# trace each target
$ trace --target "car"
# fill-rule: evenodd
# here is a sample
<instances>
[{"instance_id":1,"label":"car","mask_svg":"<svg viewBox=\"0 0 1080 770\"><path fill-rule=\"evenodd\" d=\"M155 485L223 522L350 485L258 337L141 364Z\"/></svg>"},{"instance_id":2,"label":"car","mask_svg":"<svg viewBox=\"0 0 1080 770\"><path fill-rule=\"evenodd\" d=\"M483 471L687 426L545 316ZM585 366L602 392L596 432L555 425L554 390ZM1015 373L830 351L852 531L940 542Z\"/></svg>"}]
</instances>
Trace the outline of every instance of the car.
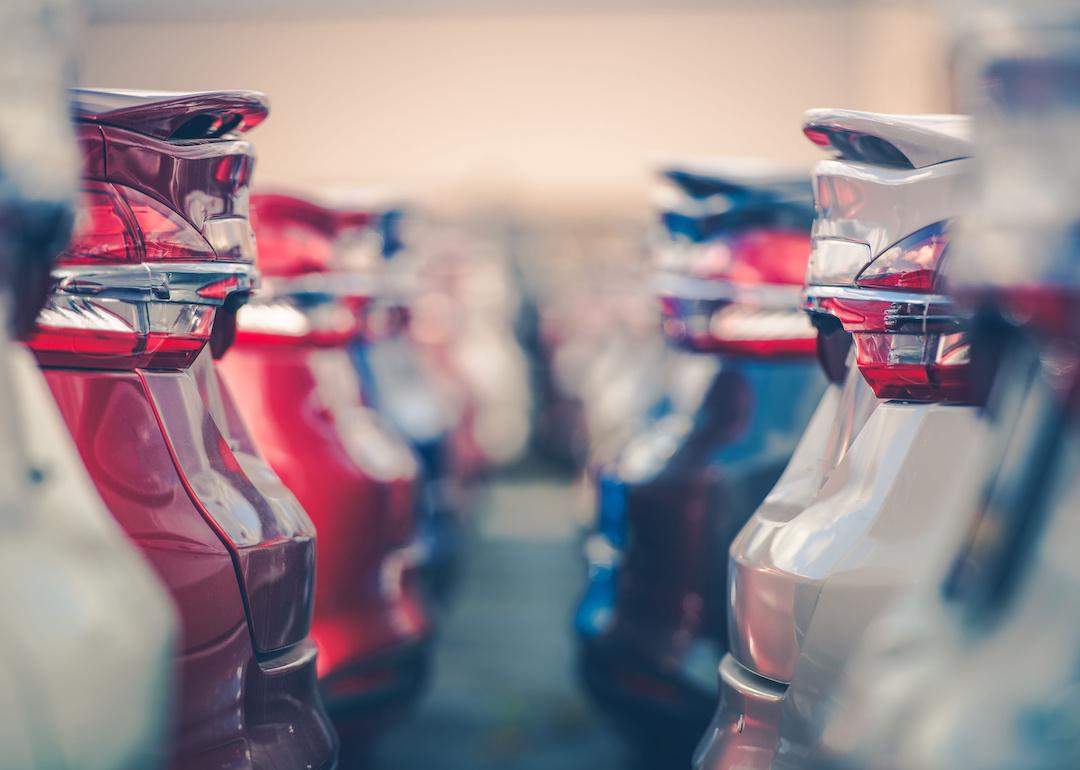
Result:
<instances>
[{"instance_id":1,"label":"car","mask_svg":"<svg viewBox=\"0 0 1080 770\"><path fill-rule=\"evenodd\" d=\"M805 116L804 134L833 156L818 163L814 171L815 219L804 301L819 331L821 359L832 381L782 477L731 544L728 589L730 650L720 665L721 695L717 711L695 754L697 769L807 766L820 742L828 700L851 653L872 620L919 576L921 555L941 541L950 526L950 494L956 473L977 448L977 409L970 405L973 388L969 341L949 297L940 292L939 276L955 220L963 214L972 165L969 119L960 115L905 116L838 110L812 110Z\"/></svg>"},{"instance_id":2,"label":"car","mask_svg":"<svg viewBox=\"0 0 1080 770\"><path fill-rule=\"evenodd\" d=\"M481 237L463 227L431 226L425 238L425 265L418 275L417 294L410 307L410 332L422 359L431 370L455 412L455 429L452 435L454 475L468 485L521 460L530 440L532 403L529 364L516 332L523 304L514 269L499 240L490 235Z\"/></svg>"},{"instance_id":3,"label":"car","mask_svg":"<svg viewBox=\"0 0 1080 770\"><path fill-rule=\"evenodd\" d=\"M678 193L661 212L665 237L661 247L659 284L661 324L672 349L664 397L651 409L650 422L593 472L597 496L596 526L585 542L590 579L575 619L582 677L589 692L636 747L659 760L688 762L697 739L708 722L716 699L716 671L726 646L725 560L728 544L780 475L825 385L815 358L816 332L800 307L800 292L809 252L809 227L813 217L807 177L690 161L663 171Z\"/></svg>"},{"instance_id":4,"label":"car","mask_svg":"<svg viewBox=\"0 0 1080 770\"><path fill-rule=\"evenodd\" d=\"M953 484L964 493L956 505L957 532L927 559L925 580L870 629L832 706L823 752L830 766L873 768L1065 768L1079 765L1077 677L1080 636L1076 598L1080 579L1074 555L1079 541L1080 471L1078 306L1080 255L1074 241L1080 176L1062 159L1077 148L1080 41L1074 27L1048 26L1044 11L1019 3L999 9L996 18L972 18L962 50L960 91L977 105L977 191L969 220L945 273L957 301L971 313L972 361L992 384L987 394L981 450L973 470L955 476Z\"/></svg>"},{"instance_id":5,"label":"car","mask_svg":"<svg viewBox=\"0 0 1080 770\"><path fill-rule=\"evenodd\" d=\"M465 538L472 487L454 458L454 437L459 415L442 389L430 363L424 360L412 335L412 304L418 288L423 259L408 234L410 220L419 218L406 204L355 190L352 195L332 198L335 207L370 216L373 225L337 249L360 249L368 253L366 269L377 279L366 312L366 331L347 344L360 378L363 403L375 410L412 449L420 464L417 486L417 537L424 556L421 569L428 594L441 605L447 605L457 592L465 562Z\"/></svg>"},{"instance_id":6,"label":"car","mask_svg":"<svg viewBox=\"0 0 1080 770\"><path fill-rule=\"evenodd\" d=\"M106 507L166 586L179 612L180 638L175 661L178 690L170 768L334 768L338 742L316 687L316 647L309 634L314 592L315 529L308 515L258 452L212 360L228 348L236 310L259 282L246 200L255 153L241 135L267 117L267 99L257 92L141 92L78 88L72 92L72 108L82 161L82 204L74 236L53 268L51 290L29 343L77 449ZM102 709L116 719L119 702Z\"/></svg>"},{"instance_id":7,"label":"car","mask_svg":"<svg viewBox=\"0 0 1080 770\"><path fill-rule=\"evenodd\" d=\"M0 336L0 390L3 394L0 446L3 504L0 508L0 610L8 620L0 637L0 767L39 770L75 766L105 770L162 767L173 685L172 655L177 621L163 587L107 512L91 482L31 354L16 341L31 334L47 291L53 260L70 235L78 183L78 158L64 85L68 41L58 34L63 14L50 17L38 3L17 3L0 10L0 90L6 106L0 123L0 286L3 295ZM114 702L110 709L101 709L103 692Z\"/></svg>"},{"instance_id":8,"label":"car","mask_svg":"<svg viewBox=\"0 0 1080 770\"><path fill-rule=\"evenodd\" d=\"M252 196L253 218L267 290L238 311L236 342L220 367L261 452L311 515L321 535L312 636L319 649L319 684L348 756L366 753L376 736L415 703L426 681L432 649L433 623L419 575L426 555L417 531L419 462L410 447L374 409L364 403L363 384L349 351L357 336L373 330L374 269L381 257L376 251L347 247L352 238L364 239L375 225L370 212L344 212L296 195L269 192Z\"/></svg>"}]
</instances>

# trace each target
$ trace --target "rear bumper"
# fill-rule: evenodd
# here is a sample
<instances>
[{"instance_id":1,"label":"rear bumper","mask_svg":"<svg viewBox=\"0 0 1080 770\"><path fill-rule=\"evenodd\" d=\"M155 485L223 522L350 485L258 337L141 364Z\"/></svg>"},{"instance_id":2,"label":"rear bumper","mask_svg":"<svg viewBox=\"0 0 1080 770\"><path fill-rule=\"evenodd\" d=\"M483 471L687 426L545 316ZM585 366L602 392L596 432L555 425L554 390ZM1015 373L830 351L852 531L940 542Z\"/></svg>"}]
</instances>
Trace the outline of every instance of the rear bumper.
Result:
<instances>
[{"instance_id":1,"label":"rear bumper","mask_svg":"<svg viewBox=\"0 0 1080 770\"><path fill-rule=\"evenodd\" d=\"M704 729L716 701L715 674L719 654L713 652L716 646L704 640L691 647L702 652L678 662L661 651L645 653L618 639L604 636L582 639L579 659L580 675L588 692L619 729L626 731L632 739L641 738L648 741L657 736L669 736L669 741L691 746Z\"/></svg>"},{"instance_id":2,"label":"rear bumper","mask_svg":"<svg viewBox=\"0 0 1080 770\"><path fill-rule=\"evenodd\" d=\"M721 692L719 705L695 753L693 766L695 770L768 770L773 767L779 748L780 711L788 686L756 675L743 667L729 654L725 656L720 665Z\"/></svg>"},{"instance_id":3,"label":"rear bumper","mask_svg":"<svg viewBox=\"0 0 1080 770\"><path fill-rule=\"evenodd\" d=\"M429 638L360 660L326 674L320 681L323 700L344 740L366 739L373 737L399 718L417 701L424 690L431 670L431 646Z\"/></svg>"},{"instance_id":4,"label":"rear bumper","mask_svg":"<svg viewBox=\"0 0 1080 770\"><path fill-rule=\"evenodd\" d=\"M338 744L330 720L320 701L316 676L316 646L309 639L283 653L249 666L245 684L245 718L251 747L252 765L257 768L276 768L307 767L333 769L336 765Z\"/></svg>"}]
</instances>

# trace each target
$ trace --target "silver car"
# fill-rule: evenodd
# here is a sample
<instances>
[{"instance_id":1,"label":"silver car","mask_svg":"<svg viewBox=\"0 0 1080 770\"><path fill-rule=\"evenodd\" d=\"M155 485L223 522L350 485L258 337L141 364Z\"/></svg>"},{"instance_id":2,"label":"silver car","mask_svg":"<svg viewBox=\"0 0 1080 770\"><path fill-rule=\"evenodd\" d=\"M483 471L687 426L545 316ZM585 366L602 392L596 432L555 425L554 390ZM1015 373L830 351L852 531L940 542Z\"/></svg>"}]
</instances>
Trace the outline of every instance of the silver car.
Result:
<instances>
[{"instance_id":1,"label":"silver car","mask_svg":"<svg viewBox=\"0 0 1080 770\"><path fill-rule=\"evenodd\" d=\"M721 702L698 749L694 765L700 770L802 766L812 761L820 743L830 696L868 625L898 593L915 583L925 553L946 536L952 512L953 478L971 455L978 437L976 408L963 405L972 399L967 337L938 280L955 219L961 215L972 166L968 119L958 116L902 116L816 109L805 116L804 134L833 155L814 169L816 212L805 304L819 330L820 356L832 381L783 476L731 546L729 572L729 653L720 664Z\"/></svg>"},{"instance_id":2,"label":"silver car","mask_svg":"<svg viewBox=\"0 0 1080 770\"><path fill-rule=\"evenodd\" d=\"M1080 12L1037 13L1037 4L1017 3L1013 12L975 23L961 40L959 64L979 122L978 195L949 273L950 284L974 310L972 354L992 381L978 468L955 481L968 495L958 510L959 532L933 560L925 585L869 631L826 734L826 747L836 765L864 768L1012 770L1080 767L1080 568L1076 556L1080 533L1080 253L1075 236L1080 209Z\"/></svg>"}]
</instances>

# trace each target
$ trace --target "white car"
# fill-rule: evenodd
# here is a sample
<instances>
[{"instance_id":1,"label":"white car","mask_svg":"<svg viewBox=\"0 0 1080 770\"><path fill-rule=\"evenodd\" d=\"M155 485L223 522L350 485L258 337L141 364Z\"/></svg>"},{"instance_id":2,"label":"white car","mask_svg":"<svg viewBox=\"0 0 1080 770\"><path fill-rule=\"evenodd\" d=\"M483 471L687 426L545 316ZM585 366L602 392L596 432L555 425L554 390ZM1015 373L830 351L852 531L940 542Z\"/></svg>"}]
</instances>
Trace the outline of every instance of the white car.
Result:
<instances>
[{"instance_id":1,"label":"white car","mask_svg":"<svg viewBox=\"0 0 1080 770\"><path fill-rule=\"evenodd\" d=\"M697 770L807 766L820 743L829 697L868 625L898 593L915 583L925 553L948 529L952 480L976 445L978 417L975 407L960 405L969 398L967 343L947 299L938 291L937 276L949 242L950 222L963 213L964 187L972 167L968 119L958 116L900 116L817 109L805 115L805 135L834 156L817 164L814 174L815 219L805 304L819 330L823 363L832 381L782 478L731 545L729 573L729 654L721 661L721 703L694 759ZM842 363L848 334L852 343L846 373Z\"/></svg>"},{"instance_id":2,"label":"white car","mask_svg":"<svg viewBox=\"0 0 1080 770\"><path fill-rule=\"evenodd\" d=\"M826 735L826 748L835 766L902 770L1051 770L1080 767L1080 515L1080 252L1074 239L1080 210L1080 40L1077 11L1017 2L1010 12L970 25L959 62L979 127L977 197L948 274L950 284L975 310L972 352L994 378L985 414L986 430L978 467L954 480L968 495L958 507L959 532L932 560L933 567L918 591L872 628L853 666Z\"/></svg>"},{"instance_id":3,"label":"white car","mask_svg":"<svg viewBox=\"0 0 1080 770\"><path fill-rule=\"evenodd\" d=\"M0 770L152 770L165 758L167 716L172 693L172 646L176 628L172 606L153 574L106 511L89 478L32 355L8 335L8 328L22 334L31 332L44 285L55 251L62 247L69 231L78 170L64 86L67 17L62 3L15 0L0 7L0 272L3 276L0 343L0 617L4 618L0 641Z\"/></svg>"}]
</instances>

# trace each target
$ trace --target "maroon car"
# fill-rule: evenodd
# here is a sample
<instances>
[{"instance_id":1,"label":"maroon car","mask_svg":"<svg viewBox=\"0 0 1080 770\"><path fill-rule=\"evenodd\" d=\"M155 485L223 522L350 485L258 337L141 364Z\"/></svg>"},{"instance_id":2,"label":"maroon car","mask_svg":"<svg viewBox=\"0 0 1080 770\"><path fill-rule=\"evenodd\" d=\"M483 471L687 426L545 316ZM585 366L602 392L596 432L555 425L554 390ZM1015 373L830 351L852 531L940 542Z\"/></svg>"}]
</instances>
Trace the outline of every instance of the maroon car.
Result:
<instances>
[{"instance_id":1,"label":"maroon car","mask_svg":"<svg viewBox=\"0 0 1080 770\"><path fill-rule=\"evenodd\" d=\"M51 292L30 342L102 499L171 591L182 620L173 768L191 770L210 768L333 768L338 742L320 701L316 683L316 649L309 636L314 589L315 533L311 520L259 454L218 375L211 354L220 355L230 344L235 312L257 283L254 244L248 219L248 188L254 157L250 144L238 136L263 120L269 111L263 95L247 92L174 94L79 90L72 97L83 161L83 205L73 240L54 268Z\"/></svg>"}]
</instances>

